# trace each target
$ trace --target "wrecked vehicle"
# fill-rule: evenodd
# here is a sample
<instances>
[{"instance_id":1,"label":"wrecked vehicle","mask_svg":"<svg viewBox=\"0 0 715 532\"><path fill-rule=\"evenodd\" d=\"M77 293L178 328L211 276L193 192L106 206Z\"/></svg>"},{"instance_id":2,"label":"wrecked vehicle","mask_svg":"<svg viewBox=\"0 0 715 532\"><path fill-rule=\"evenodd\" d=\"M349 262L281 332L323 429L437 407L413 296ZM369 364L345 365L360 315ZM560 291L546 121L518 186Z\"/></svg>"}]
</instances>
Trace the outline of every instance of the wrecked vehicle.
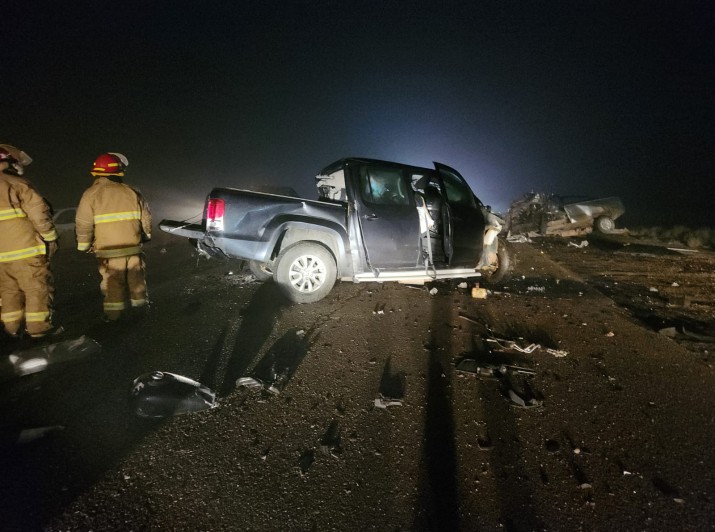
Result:
<instances>
[{"instance_id":1,"label":"wrecked vehicle","mask_svg":"<svg viewBox=\"0 0 715 532\"><path fill-rule=\"evenodd\" d=\"M273 278L291 301L298 303L316 302L326 296L336 281L373 282L393 281L418 284L437 279L482 277L497 283L508 271L510 264L508 251L497 237L505 223L476 197L463 177L455 170L438 162L433 169L363 158L346 158L329 165L315 178L320 198L313 200L228 188L214 188L208 196L201 225L163 219L159 226L163 231L191 239L202 254L248 260L251 271L261 280Z\"/></svg>"},{"instance_id":2,"label":"wrecked vehicle","mask_svg":"<svg viewBox=\"0 0 715 532\"><path fill-rule=\"evenodd\" d=\"M530 192L521 199L513 202L506 217L506 231L513 235L530 233L546 236L556 235L565 237L576 236L581 236L592 232L594 228L601 233L612 233L615 229L615 221L626 211L619 197L611 197L579 201L572 201L576 198Z\"/></svg>"}]
</instances>

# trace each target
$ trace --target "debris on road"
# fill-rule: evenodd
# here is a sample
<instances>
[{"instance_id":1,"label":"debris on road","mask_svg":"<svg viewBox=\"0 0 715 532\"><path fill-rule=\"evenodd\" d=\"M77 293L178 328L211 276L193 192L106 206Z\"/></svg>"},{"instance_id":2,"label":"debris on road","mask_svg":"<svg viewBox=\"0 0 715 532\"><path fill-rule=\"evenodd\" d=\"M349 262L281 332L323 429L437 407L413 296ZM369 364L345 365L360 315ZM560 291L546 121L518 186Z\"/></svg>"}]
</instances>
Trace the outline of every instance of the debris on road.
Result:
<instances>
[{"instance_id":1,"label":"debris on road","mask_svg":"<svg viewBox=\"0 0 715 532\"><path fill-rule=\"evenodd\" d=\"M508 389L508 395L513 404L520 407L525 408L532 408L537 407L542 405L543 401L538 400L532 397L528 399L524 398L512 389Z\"/></svg>"},{"instance_id":2,"label":"debris on road","mask_svg":"<svg viewBox=\"0 0 715 532\"><path fill-rule=\"evenodd\" d=\"M533 233L523 234L518 234L512 235L514 234L509 233L507 237L507 241L511 243L533 243L533 241L530 237L534 234Z\"/></svg>"},{"instance_id":3,"label":"debris on road","mask_svg":"<svg viewBox=\"0 0 715 532\"><path fill-rule=\"evenodd\" d=\"M130 394L130 399L134 410L139 417L148 418L163 418L181 414L200 411L214 408L218 406L214 392L200 383L186 377L168 372L156 371L138 377L134 382Z\"/></svg>"},{"instance_id":4,"label":"debris on road","mask_svg":"<svg viewBox=\"0 0 715 532\"><path fill-rule=\"evenodd\" d=\"M471 297L474 299L486 299L487 297L487 290L484 288L480 288L478 284L477 286L473 287L471 293Z\"/></svg>"},{"instance_id":5,"label":"debris on road","mask_svg":"<svg viewBox=\"0 0 715 532\"><path fill-rule=\"evenodd\" d=\"M493 337L486 339L486 342L496 346L493 350L502 352L511 351L515 351L520 353L529 354L541 349L555 357L559 358L566 357L569 351L551 348L543 348L540 344L532 343L523 347L513 340L507 340Z\"/></svg>"},{"instance_id":6,"label":"debris on road","mask_svg":"<svg viewBox=\"0 0 715 532\"><path fill-rule=\"evenodd\" d=\"M244 387L254 391L258 391L263 389L263 383L256 379L252 377L242 377L236 380L236 387Z\"/></svg>"},{"instance_id":7,"label":"debris on road","mask_svg":"<svg viewBox=\"0 0 715 532\"><path fill-rule=\"evenodd\" d=\"M402 406L403 404L402 399L387 398L380 394L380 396L374 399L374 407L381 409L386 409L391 406Z\"/></svg>"},{"instance_id":8,"label":"debris on road","mask_svg":"<svg viewBox=\"0 0 715 532\"><path fill-rule=\"evenodd\" d=\"M583 248L587 247L590 243L586 240L582 240L581 242L577 244L577 243L571 241L566 245L570 247Z\"/></svg>"},{"instance_id":9,"label":"debris on road","mask_svg":"<svg viewBox=\"0 0 715 532\"><path fill-rule=\"evenodd\" d=\"M75 360L99 353L102 347L94 340L84 335L76 339L63 341L10 354L8 358L11 367L0 367L0 376L22 376L44 371L50 366Z\"/></svg>"},{"instance_id":10,"label":"debris on road","mask_svg":"<svg viewBox=\"0 0 715 532\"><path fill-rule=\"evenodd\" d=\"M434 296L435 295L438 293L438 289L437 288L434 288L430 289L429 293Z\"/></svg>"}]
</instances>

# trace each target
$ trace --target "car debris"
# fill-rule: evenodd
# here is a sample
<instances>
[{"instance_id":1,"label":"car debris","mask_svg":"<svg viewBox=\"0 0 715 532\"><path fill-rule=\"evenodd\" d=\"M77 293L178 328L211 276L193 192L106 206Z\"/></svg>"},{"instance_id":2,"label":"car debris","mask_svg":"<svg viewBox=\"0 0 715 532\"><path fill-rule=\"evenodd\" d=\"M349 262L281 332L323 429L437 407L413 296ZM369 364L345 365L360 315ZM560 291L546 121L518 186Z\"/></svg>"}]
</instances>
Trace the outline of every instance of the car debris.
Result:
<instances>
[{"instance_id":1,"label":"car debris","mask_svg":"<svg viewBox=\"0 0 715 532\"><path fill-rule=\"evenodd\" d=\"M531 239L532 233L527 234L515 234L517 235L509 234L507 237L507 241L511 243L533 243L533 240ZM534 236L538 236L535 233Z\"/></svg>"},{"instance_id":2,"label":"car debris","mask_svg":"<svg viewBox=\"0 0 715 532\"><path fill-rule=\"evenodd\" d=\"M493 377L497 378L510 372L525 375L536 375L535 371L529 368L518 366L502 364L480 364L474 359L464 358L455 367L456 371L467 373L471 373L486 377Z\"/></svg>"},{"instance_id":3,"label":"car debris","mask_svg":"<svg viewBox=\"0 0 715 532\"><path fill-rule=\"evenodd\" d=\"M588 247L589 243L587 240L582 240L580 243L576 243L572 241L571 241L566 245L569 247L583 248Z\"/></svg>"},{"instance_id":4,"label":"car debris","mask_svg":"<svg viewBox=\"0 0 715 532\"><path fill-rule=\"evenodd\" d=\"M545 348L539 344L533 343L526 346L520 346L516 341L492 337L486 338L486 342L494 345L494 351L514 351L527 354L543 349L546 353L558 358L566 357L569 351L552 348Z\"/></svg>"},{"instance_id":5,"label":"car debris","mask_svg":"<svg viewBox=\"0 0 715 532\"><path fill-rule=\"evenodd\" d=\"M50 366L75 360L96 354L101 352L101 346L94 340L84 335L78 338L41 346L10 354L8 358L9 365L0 366L0 376L24 376L44 371Z\"/></svg>"},{"instance_id":6,"label":"car debris","mask_svg":"<svg viewBox=\"0 0 715 532\"><path fill-rule=\"evenodd\" d=\"M561 196L539 192L530 192L512 203L506 217L506 229L508 236L520 235L557 236L565 237L582 236L590 233L595 229L602 233L617 233L614 222L626 211L619 197L613 197L576 201L576 197Z\"/></svg>"},{"instance_id":7,"label":"car debris","mask_svg":"<svg viewBox=\"0 0 715 532\"><path fill-rule=\"evenodd\" d=\"M471 297L474 299L487 299L488 291L484 288L480 288L478 284L477 286L473 287L471 291Z\"/></svg>"},{"instance_id":8,"label":"car debris","mask_svg":"<svg viewBox=\"0 0 715 532\"><path fill-rule=\"evenodd\" d=\"M523 408L532 408L542 406L543 400L534 393L528 384L525 379L536 374L536 371L529 368L505 364L483 364L474 359L468 358L463 358L455 367L456 372L474 374L479 377L491 378L499 381L503 393L510 401L514 405ZM512 377L520 377L522 382L521 389L517 390L516 383Z\"/></svg>"},{"instance_id":9,"label":"car debris","mask_svg":"<svg viewBox=\"0 0 715 532\"><path fill-rule=\"evenodd\" d=\"M157 419L214 408L218 406L215 394L212 390L198 382L184 376L162 371L153 371L135 379L130 392L130 401L134 410L139 417Z\"/></svg>"},{"instance_id":10,"label":"car debris","mask_svg":"<svg viewBox=\"0 0 715 532\"><path fill-rule=\"evenodd\" d=\"M525 398L520 395L511 387L508 391L508 395L513 404L520 407L525 408L532 408L541 406L544 402L533 397Z\"/></svg>"},{"instance_id":11,"label":"car debris","mask_svg":"<svg viewBox=\"0 0 715 532\"><path fill-rule=\"evenodd\" d=\"M381 394L378 397L374 399L374 407L381 409L386 409L392 406L403 406L403 402L402 399L397 399L385 397Z\"/></svg>"},{"instance_id":12,"label":"car debris","mask_svg":"<svg viewBox=\"0 0 715 532\"><path fill-rule=\"evenodd\" d=\"M241 377L236 380L236 387L244 387L250 390L254 391L258 391L263 390L264 386L262 382L252 377Z\"/></svg>"}]
</instances>

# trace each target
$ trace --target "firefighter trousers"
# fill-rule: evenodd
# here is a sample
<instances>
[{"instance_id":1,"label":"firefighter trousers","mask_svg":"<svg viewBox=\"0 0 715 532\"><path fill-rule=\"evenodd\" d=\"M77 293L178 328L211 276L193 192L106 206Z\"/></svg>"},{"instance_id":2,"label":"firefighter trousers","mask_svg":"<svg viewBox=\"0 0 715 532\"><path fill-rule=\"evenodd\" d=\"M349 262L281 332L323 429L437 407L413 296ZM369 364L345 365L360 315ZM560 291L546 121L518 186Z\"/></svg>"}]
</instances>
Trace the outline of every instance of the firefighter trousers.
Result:
<instances>
[{"instance_id":1,"label":"firefighter trousers","mask_svg":"<svg viewBox=\"0 0 715 532\"><path fill-rule=\"evenodd\" d=\"M6 332L13 336L19 333L24 323L27 333L35 338L43 336L52 329L51 320L51 311L53 296L53 280L48 261L44 254L28 258L6 262L0 262L0 299L2 303L0 318Z\"/></svg>"},{"instance_id":2,"label":"firefighter trousers","mask_svg":"<svg viewBox=\"0 0 715 532\"><path fill-rule=\"evenodd\" d=\"M142 255L121 256L123 257L98 258L99 271L101 278L100 288L103 296L103 307L105 316L110 320L116 320L120 318L123 311L126 307L126 302L128 297L131 307L142 307L148 303L145 276L145 263Z\"/></svg>"}]
</instances>

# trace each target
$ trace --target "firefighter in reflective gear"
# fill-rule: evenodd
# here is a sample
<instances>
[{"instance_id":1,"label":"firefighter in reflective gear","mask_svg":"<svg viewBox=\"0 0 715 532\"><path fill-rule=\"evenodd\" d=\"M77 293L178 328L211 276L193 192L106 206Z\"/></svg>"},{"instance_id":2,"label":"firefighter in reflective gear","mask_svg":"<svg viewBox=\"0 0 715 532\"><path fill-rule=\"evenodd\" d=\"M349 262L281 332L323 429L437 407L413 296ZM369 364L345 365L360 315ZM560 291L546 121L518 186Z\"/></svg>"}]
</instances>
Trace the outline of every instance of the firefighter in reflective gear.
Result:
<instances>
[{"instance_id":1,"label":"firefighter in reflective gear","mask_svg":"<svg viewBox=\"0 0 715 532\"><path fill-rule=\"evenodd\" d=\"M0 316L5 332L16 338L22 331L23 323L28 334L34 338L45 336L51 329L51 307L53 295L53 282L48 260L57 248L57 235L53 222L49 205L28 180L22 177L24 168L33 161L26 153L10 145L0 144L0 298L2 305Z\"/></svg>"},{"instance_id":2,"label":"firefighter in reflective gear","mask_svg":"<svg viewBox=\"0 0 715 532\"><path fill-rule=\"evenodd\" d=\"M151 214L147 203L139 192L123 182L124 169L129 165L126 157L119 153L104 153L96 159L91 172L95 179L92 185L84 192L76 212L76 231L78 251L94 252L98 262L101 279L100 288L102 293L105 319L112 321L120 319L128 298L132 308L144 307L148 303L145 276L145 264L142 252L142 243L151 239Z\"/></svg>"}]
</instances>

